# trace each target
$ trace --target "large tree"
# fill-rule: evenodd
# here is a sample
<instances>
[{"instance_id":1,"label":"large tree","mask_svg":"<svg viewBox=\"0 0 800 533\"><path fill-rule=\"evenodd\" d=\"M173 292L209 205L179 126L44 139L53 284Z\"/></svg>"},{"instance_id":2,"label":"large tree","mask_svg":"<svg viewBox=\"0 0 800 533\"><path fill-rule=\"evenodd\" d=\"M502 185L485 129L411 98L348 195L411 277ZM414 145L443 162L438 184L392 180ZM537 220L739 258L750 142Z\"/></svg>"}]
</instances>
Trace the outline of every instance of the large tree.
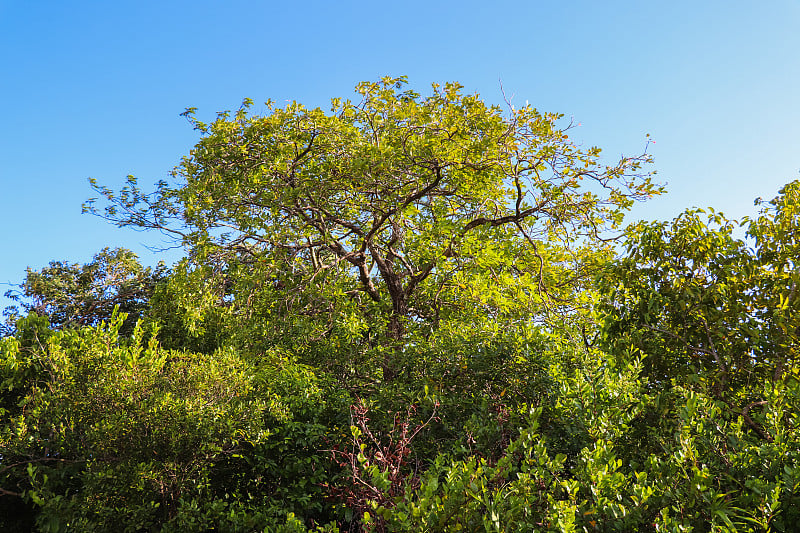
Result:
<instances>
[{"instance_id":1,"label":"large tree","mask_svg":"<svg viewBox=\"0 0 800 533\"><path fill-rule=\"evenodd\" d=\"M575 250L606 249L606 240L632 202L661 192L641 166L650 161L647 153L603 166L598 148L583 149L575 145L558 125L561 115L539 112L530 106L501 108L488 105L477 96L464 94L458 84L434 85L431 95L423 97L405 87L405 78L387 78L357 85L358 101L334 99L329 112L292 103L280 109L268 101L266 115L252 114L250 100L235 114L222 113L210 125L197 120L191 108L186 114L203 137L175 170L172 182L160 182L154 194L143 194L133 177L119 195L92 182L109 203L101 210L90 203L88 209L122 226L158 229L178 237L189 248L191 257L222 272L232 267L259 273L250 277L250 292L230 292L230 282L218 285L219 304L237 307L248 314L269 289L270 313L310 318L309 336L323 338L349 317L350 331L397 353L413 334L431 332L456 308L491 316L513 306L546 308L575 301L573 289L587 275L585 262ZM391 354L387 356L383 371L392 374Z\"/></svg>"},{"instance_id":2,"label":"large tree","mask_svg":"<svg viewBox=\"0 0 800 533\"><path fill-rule=\"evenodd\" d=\"M800 272L797 263L800 228L800 182L794 181L784 186L777 197L766 203L758 217L741 223L750 239L749 243L734 237L734 231L741 226L713 210L704 216L703 210L687 211L671 222L637 223L627 231L627 256L609 266L598 287L606 295L598 310L604 324L601 339L606 352L625 358L632 352L646 354L645 369L654 389L668 389L678 383L710 395L725 404L733 416L738 417L763 440L771 441L774 437L762 429L757 412L768 408L769 401L757 385L763 383L779 384L796 379L800 330L800 305L797 297Z\"/></svg>"}]
</instances>

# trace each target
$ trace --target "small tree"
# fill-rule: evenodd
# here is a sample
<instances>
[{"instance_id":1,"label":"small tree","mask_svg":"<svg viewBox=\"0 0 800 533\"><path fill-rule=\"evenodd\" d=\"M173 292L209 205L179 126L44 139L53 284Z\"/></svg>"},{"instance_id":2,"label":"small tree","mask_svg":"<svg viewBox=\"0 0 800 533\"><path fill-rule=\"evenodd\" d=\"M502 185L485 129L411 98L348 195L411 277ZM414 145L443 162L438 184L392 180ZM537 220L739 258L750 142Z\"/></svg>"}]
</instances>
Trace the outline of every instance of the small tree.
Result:
<instances>
[{"instance_id":1,"label":"small tree","mask_svg":"<svg viewBox=\"0 0 800 533\"><path fill-rule=\"evenodd\" d=\"M54 261L39 271L28 269L25 280L17 290L6 291L6 296L17 302L17 306L8 307L4 313L11 327L21 313L33 313L47 318L54 330L75 326L94 325L104 320L109 320L117 307L128 316L122 330L123 334L129 334L136 322L147 308L156 285L166 275L166 268L160 263L155 269L142 266L133 252L122 248L111 249L105 248L95 255L91 263L79 264L63 261Z\"/></svg>"}]
</instances>

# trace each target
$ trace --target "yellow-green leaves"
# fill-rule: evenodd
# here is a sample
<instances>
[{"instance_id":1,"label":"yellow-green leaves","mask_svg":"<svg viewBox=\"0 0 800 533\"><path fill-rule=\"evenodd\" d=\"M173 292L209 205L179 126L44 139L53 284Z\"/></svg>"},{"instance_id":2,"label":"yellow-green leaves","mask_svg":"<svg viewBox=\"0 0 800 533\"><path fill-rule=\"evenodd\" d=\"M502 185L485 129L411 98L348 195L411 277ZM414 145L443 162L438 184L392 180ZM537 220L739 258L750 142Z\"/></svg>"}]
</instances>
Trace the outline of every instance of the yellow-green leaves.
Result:
<instances>
[{"instance_id":1,"label":"yellow-green leaves","mask_svg":"<svg viewBox=\"0 0 800 533\"><path fill-rule=\"evenodd\" d=\"M203 315L238 324L245 315L245 337L251 340L269 330L287 339L306 338L347 345L362 355L377 345L398 352L438 328L442 317L488 317L551 316L556 307L564 315L586 305L579 295L597 256L609 249L604 240L616 229L632 200L661 192L642 167L650 161L647 154L625 158L615 164L602 164L597 148L585 150L573 144L556 113L542 113L529 105L504 111L465 91L458 83L435 84L425 97L408 88L405 76L358 84L356 101L333 98L330 112L293 102L257 115L247 100L236 114L220 113L216 120L200 129L204 135L175 171L175 181L148 196L132 182L121 195L94 185L110 204L101 215L122 225L160 229L178 237L210 281L194 298L198 305L185 313L192 333L201 332ZM394 374L387 361L381 372Z\"/></svg>"}]
</instances>

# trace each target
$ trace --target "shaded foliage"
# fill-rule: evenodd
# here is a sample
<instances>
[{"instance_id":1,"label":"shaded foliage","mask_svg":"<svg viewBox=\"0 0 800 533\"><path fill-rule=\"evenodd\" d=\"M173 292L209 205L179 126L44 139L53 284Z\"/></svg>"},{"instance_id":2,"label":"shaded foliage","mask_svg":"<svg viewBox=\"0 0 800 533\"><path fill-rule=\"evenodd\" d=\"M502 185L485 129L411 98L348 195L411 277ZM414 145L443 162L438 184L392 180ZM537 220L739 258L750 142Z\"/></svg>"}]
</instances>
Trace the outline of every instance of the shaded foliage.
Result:
<instances>
[{"instance_id":1,"label":"shaded foliage","mask_svg":"<svg viewBox=\"0 0 800 533\"><path fill-rule=\"evenodd\" d=\"M7 291L5 296L19 303L4 311L8 326L12 326L21 315L32 313L48 318L52 328L57 329L87 325L92 326L109 319L116 308L128 315L122 329L123 334L130 334L136 322L148 308L151 297L156 286L167 274L166 266L159 264L155 269L142 266L133 252L120 248L113 249L105 248L96 255L91 262L84 264L75 264L64 261L54 261L39 271L28 269L25 280L18 288Z\"/></svg>"}]
</instances>

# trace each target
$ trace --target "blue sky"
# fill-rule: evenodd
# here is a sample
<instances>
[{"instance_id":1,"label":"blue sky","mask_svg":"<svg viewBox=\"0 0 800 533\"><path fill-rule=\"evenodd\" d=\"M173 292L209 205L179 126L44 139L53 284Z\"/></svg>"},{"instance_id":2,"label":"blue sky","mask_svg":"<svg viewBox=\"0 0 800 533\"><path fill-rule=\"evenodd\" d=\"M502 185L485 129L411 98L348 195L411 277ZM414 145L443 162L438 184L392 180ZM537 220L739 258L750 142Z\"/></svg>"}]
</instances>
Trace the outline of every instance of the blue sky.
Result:
<instances>
[{"instance_id":1,"label":"blue sky","mask_svg":"<svg viewBox=\"0 0 800 533\"><path fill-rule=\"evenodd\" d=\"M87 261L104 246L132 248L149 265L159 260L145 245L159 246L159 236L118 229L81 212L81 203L93 194L86 181L90 176L114 189L131 173L145 186L165 177L199 137L179 114L188 106L197 106L199 119L211 119L217 111L236 108L246 96L258 102L297 100L309 106L326 105L332 96L350 96L355 83L388 75L407 75L413 87L424 94L431 82L457 81L495 104L502 99L500 86L521 105L527 100L541 110L560 112L582 124L570 134L585 146L600 145L609 159L642 152L648 132L657 143L651 147L659 180L667 184L669 195L636 208L632 218L666 219L691 206L714 206L734 218L754 213L753 198L774 196L781 185L800 176L800 4L794 0L689 2L505 1L308 2L204 1L0 1L0 186L0 283L21 281L26 267L40 268L52 260ZM175 253L161 257L171 263Z\"/></svg>"}]
</instances>

